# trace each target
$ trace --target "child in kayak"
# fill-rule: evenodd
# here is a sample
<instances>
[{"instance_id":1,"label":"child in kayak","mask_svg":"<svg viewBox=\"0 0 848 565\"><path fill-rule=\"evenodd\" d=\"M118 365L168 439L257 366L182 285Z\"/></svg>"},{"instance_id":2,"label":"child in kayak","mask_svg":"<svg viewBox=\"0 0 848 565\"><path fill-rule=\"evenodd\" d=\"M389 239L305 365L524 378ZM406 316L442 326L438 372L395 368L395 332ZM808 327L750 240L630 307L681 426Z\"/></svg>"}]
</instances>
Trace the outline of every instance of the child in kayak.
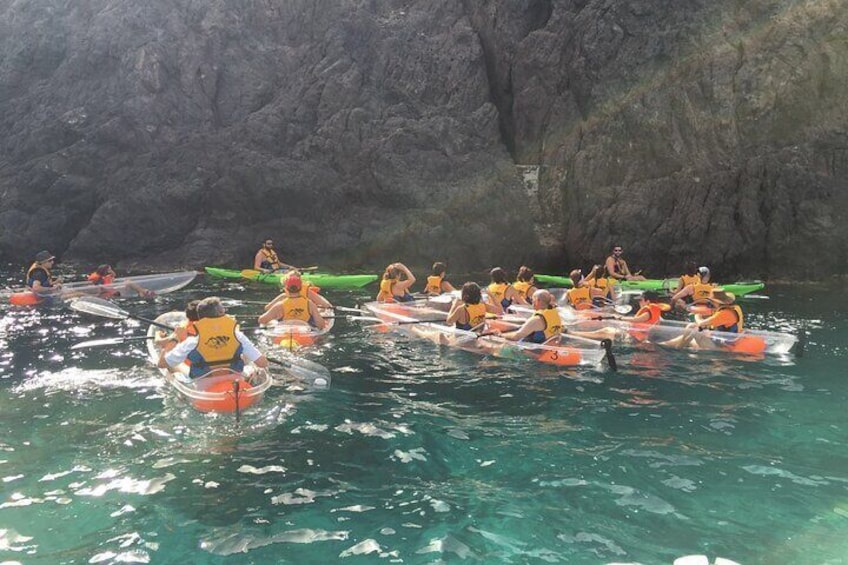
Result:
<instances>
[{"instance_id":1,"label":"child in kayak","mask_svg":"<svg viewBox=\"0 0 848 565\"><path fill-rule=\"evenodd\" d=\"M110 264L104 264L99 266L95 271L88 275L87 280L96 286L107 285L99 289L99 296L103 298L121 297L122 295L120 291L107 287L112 284L116 278L116 274ZM124 286L141 297L150 298L157 296L155 292L130 281L125 281Z\"/></svg>"},{"instance_id":2,"label":"child in kayak","mask_svg":"<svg viewBox=\"0 0 848 565\"><path fill-rule=\"evenodd\" d=\"M480 287L474 282L467 282L462 286L461 293L461 298L454 300L446 320L447 325L454 324L456 328L464 330L477 331L481 329L484 325L487 317L486 313L496 314L496 310L494 306L482 301L482 293Z\"/></svg>"},{"instance_id":3,"label":"child in kayak","mask_svg":"<svg viewBox=\"0 0 848 565\"><path fill-rule=\"evenodd\" d=\"M524 305L528 304L515 287L507 282L507 276L504 270L497 266L490 271L491 283L487 286L488 301L495 309L496 314L501 315L514 303Z\"/></svg>"}]
</instances>

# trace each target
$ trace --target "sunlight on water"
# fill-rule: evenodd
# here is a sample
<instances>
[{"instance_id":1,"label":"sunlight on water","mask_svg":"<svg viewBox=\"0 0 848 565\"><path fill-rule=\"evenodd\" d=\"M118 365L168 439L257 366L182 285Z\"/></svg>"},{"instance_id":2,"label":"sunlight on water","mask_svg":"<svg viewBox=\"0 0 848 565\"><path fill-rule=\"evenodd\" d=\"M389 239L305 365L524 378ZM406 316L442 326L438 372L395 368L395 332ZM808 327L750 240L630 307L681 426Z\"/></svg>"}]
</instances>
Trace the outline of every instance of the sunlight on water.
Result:
<instances>
[{"instance_id":1,"label":"sunlight on water","mask_svg":"<svg viewBox=\"0 0 848 565\"><path fill-rule=\"evenodd\" d=\"M220 563L223 559L254 563L365 562L641 563L720 563L720 558L741 563L841 563L848 550L848 463L844 420L846 319L841 306L808 300L818 292L802 289L775 289L772 300L746 304L750 326L809 334L805 355L755 360L648 348L619 348L617 374L604 367L567 370L525 362L474 356L397 333L376 334L340 318L330 338L302 354L332 370L332 387L318 392L291 382L271 388L260 406L245 413L240 423L230 414L200 414L165 386L158 372L146 363L142 341L100 348L69 350L77 341L142 334L144 323L92 319L61 308L4 311L0 323L0 486L0 563ZM146 318L182 306L187 299L212 293L252 300L267 300L275 289L203 279L185 290L150 301L126 301L122 306ZM231 312L251 324L261 307L232 303ZM366 293L327 293L336 304L354 306ZM272 352L270 341L256 337L263 348Z\"/></svg>"}]
</instances>

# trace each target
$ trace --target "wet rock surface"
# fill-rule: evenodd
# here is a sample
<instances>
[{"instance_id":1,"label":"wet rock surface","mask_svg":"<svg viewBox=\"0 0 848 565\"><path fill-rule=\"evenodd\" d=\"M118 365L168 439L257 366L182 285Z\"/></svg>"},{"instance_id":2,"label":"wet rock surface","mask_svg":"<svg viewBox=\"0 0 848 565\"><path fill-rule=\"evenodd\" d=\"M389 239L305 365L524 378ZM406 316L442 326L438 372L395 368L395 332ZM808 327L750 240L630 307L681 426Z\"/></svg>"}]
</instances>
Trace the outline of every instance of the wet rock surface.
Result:
<instances>
[{"instance_id":1,"label":"wet rock surface","mask_svg":"<svg viewBox=\"0 0 848 565\"><path fill-rule=\"evenodd\" d=\"M687 257L712 265L719 275L780 276L846 271L846 90L848 38L842 26L847 2L552 1L444 2L380 1L140 1L136 2L37 0L0 5L0 98L5 112L0 127L0 253L15 261L43 248L78 262L112 261L127 268L248 264L260 240L272 236L288 261L371 271L395 259L422 266L440 258L463 270L528 262L543 268L563 268L601 261L614 241L626 246L630 263L656 275L676 272ZM535 186L529 197L523 181L532 170Z\"/></svg>"}]
</instances>

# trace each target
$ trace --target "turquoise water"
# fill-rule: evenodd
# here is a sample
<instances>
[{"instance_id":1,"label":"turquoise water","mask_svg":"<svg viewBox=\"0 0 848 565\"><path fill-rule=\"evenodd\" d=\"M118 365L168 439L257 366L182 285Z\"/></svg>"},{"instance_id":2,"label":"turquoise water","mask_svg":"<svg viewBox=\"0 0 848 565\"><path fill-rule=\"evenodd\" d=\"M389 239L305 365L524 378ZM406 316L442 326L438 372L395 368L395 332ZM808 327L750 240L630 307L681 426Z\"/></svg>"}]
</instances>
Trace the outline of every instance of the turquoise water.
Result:
<instances>
[{"instance_id":1,"label":"turquoise water","mask_svg":"<svg viewBox=\"0 0 848 565\"><path fill-rule=\"evenodd\" d=\"M89 318L61 308L0 311L0 562L40 563L441 563L668 563L691 553L748 563L848 564L848 445L846 416L846 299L841 293L807 287L767 289L772 299L745 302L751 326L786 331L808 328L807 355L756 362L715 355L635 349L618 350L618 374L603 369L570 371L476 356L394 334L375 334L352 321L338 320L330 339L305 355L333 371L332 388L321 392L274 386L261 406L237 425L231 417L198 414L162 386L157 372L145 362L142 342L72 352L68 346L82 340L144 333L144 324ZM150 301L123 301L124 308L147 318L180 306L190 298L214 294L260 301L273 295L272 287L200 279L185 290ZM353 306L371 292L329 293L335 304ZM236 315L255 316L259 307L246 305L231 309Z\"/></svg>"}]
</instances>

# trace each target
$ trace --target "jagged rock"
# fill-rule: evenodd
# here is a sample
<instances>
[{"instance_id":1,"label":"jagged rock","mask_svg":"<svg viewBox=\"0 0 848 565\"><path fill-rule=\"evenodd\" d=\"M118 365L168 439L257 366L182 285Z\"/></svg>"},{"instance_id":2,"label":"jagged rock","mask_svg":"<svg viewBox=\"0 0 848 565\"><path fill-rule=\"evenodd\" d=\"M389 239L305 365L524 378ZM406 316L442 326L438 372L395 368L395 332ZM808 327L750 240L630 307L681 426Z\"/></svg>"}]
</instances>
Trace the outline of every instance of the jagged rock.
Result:
<instances>
[{"instance_id":1,"label":"jagged rock","mask_svg":"<svg viewBox=\"0 0 848 565\"><path fill-rule=\"evenodd\" d=\"M716 275L779 276L846 271L846 122L847 45L843 24L847 0L791 1L507 0L480 2L210 0L206 2L142 0L136 2L33 0L0 6L0 95L4 108L0 170L0 253L15 260L46 247L68 259L118 262L126 267L248 263L261 239L274 236L290 261L373 270L394 259L424 266L438 257L460 270L525 262L562 269L601 260L613 242L625 244L630 263L657 275L672 273L690 256L713 266ZM521 176L527 168L539 172L529 207Z\"/></svg>"}]
</instances>

